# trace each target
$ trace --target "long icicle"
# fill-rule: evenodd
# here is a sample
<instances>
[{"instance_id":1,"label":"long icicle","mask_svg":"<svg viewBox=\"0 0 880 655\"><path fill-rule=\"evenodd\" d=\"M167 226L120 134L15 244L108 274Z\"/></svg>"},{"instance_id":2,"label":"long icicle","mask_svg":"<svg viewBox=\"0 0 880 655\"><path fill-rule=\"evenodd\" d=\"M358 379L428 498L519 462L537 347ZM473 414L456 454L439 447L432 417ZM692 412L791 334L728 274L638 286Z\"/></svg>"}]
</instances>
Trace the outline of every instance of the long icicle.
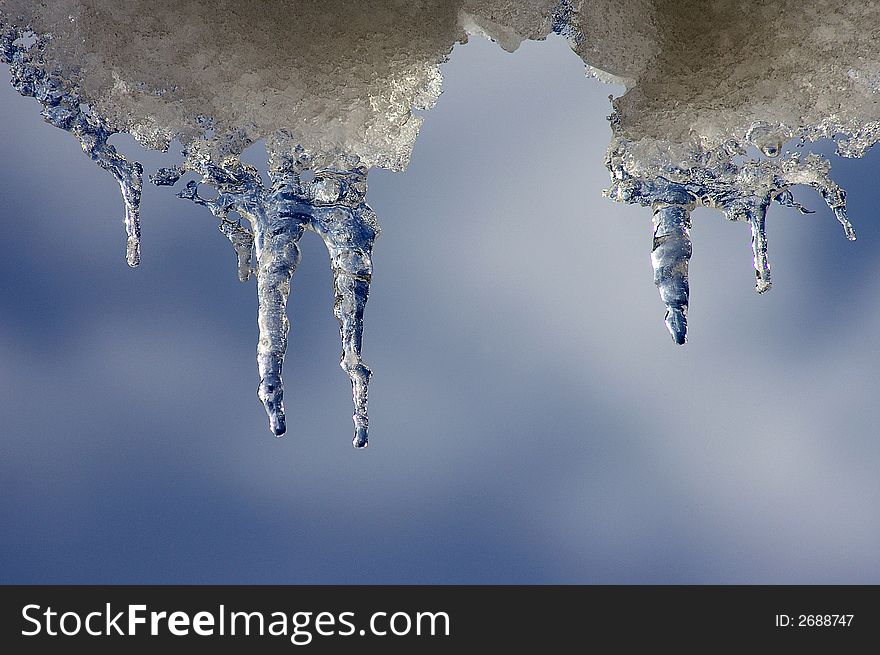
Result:
<instances>
[{"instance_id":1,"label":"long icicle","mask_svg":"<svg viewBox=\"0 0 880 655\"><path fill-rule=\"evenodd\" d=\"M675 343L682 345L687 341L687 315L689 295L688 263L692 253L692 248L689 236L690 223L690 211L686 206L658 204L654 208L654 233L652 255L652 263L654 270L654 282L667 309L665 320L668 329Z\"/></svg>"},{"instance_id":2,"label":"long icicle","mask_svg":"<svg viewBox=\"0 0 880 655\"><path fill-rule=\"evenodd\" d=\"M361 357L364 311L368 298L372 272L372 247L379 230L373 212L364 202L355 208L343 207L315 207L312 226L322 237L329 252L334 279L335 304L334 313L339 323L343 349L340 364L351 380L354 406L354 430L353 447L362 448L368 446L368 386L372 373Z\"/></svg>"},{"instance_id":3,"label":"long icicle","mask_svg":"<svg viewBox=\"0 0 880 655\"><path fill-rule=\"evenodd\" d=\"M298 243L303 233L308 218L300 214L274 213L270 215L265 213L257 217L255 239L257 267L259 340L257 350L257 358L260 380L258 395L266 410L272 433L280 437L286 432L286 421L283 403L282 367L287 345L289 322L286 315L286 307L290 289L290 282L301 257Z\"/></svg>"}]
</instances>

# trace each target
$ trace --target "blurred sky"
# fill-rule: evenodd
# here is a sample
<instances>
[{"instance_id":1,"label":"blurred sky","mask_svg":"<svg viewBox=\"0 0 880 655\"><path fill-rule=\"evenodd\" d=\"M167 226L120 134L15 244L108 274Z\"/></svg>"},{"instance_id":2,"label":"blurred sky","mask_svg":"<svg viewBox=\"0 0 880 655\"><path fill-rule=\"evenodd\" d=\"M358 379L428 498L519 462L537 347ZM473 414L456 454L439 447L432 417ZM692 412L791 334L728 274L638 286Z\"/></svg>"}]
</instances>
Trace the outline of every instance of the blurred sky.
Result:
<instances>
[{"instance_id":1,"label":"blurred sky","mask_svg":"<svg viewBox=\"0 0 880 655\"><path fill-rule=\"evenodd\" d=\"M327 254L316 235L306 234L289 310L293 328L285 371L288 435L275 440L257 398L255 284L237 282L234 253L209 213L148 184L143 197L143 265L127 269L120 195L112 176L87 161L74 137L42 123L37 102L0 88L0 276L0 582L21 583L880 583L880 406L875 399L880 358L880 223L874 217L878 152L860 161L834 160L833 176L846 187L859 240L851 244L817 195L799 193L813 216L774 206L768 220L774 290L755 295L748 228L701 209L694 216L689 345L676 348L663 325L664 310L652 282L650 210L602 199L609 94L621 91L584 78L583 65L556 36L510 54L479 38L457 48L444 68L445 92L427 118L407 173L371 172L368 200L382 221L365 337L365 358L375 372L370 392L371 448L352 450L350 382L338 366L339 346ZM149 171L176 158L151 153L137 155ZM115 140L126 153L138 152L129 138Z\"/></svg>"}]
</instances>

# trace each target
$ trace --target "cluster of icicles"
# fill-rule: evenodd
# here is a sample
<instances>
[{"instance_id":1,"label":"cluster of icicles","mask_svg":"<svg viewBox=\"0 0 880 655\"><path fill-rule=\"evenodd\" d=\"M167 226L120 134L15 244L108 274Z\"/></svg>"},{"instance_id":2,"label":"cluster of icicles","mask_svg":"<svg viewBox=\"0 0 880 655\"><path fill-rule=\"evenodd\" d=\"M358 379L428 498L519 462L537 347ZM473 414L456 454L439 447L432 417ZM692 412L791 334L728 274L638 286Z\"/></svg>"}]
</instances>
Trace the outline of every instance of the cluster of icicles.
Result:
<instances>
[{"instance_id":1,"label":"cluster of icicles","mask_svg":"<svg viewBox=\"0 0 880 655\"><path fill-rule=\"evenodd\" d=\"M231 155L218 162L198 149L198 143L186 149L182 166L159 170L151 178L156 185L175 185L185 173L196 173L201 182L190 181L178 195L211 210L236 253L240 280L256 277L259 302L259 341L257 352L260 380L258 394L267 411L271 431L280 437L286 430L281 376L288 331L286 308L291 278L300 259L299 241L306 229L318 233L329 250L334 277L335 314L339 322L343 348L341 364L351 380L354 400L355 448L368 445L367 394L371 372L361 358L363 320L372 272L371 251L379 230L374 213L365 202L367 170L355 156L332 168L317 168L291 138L280 136L270 148L269 187L264 184L258 171ZM849 239L856 238L845 212L845 194L828 176L828 162L817 155L751 160L741 164L732 163L741 150L734 144L723 153L706 153L704 165L664 169L645 176L636 175L626 163L629 144L615 133L606 163L613 179L608 194L614 200L651 206L654 212L653 262L655 283L666 306L666 324L676 344L686 341L688 297L688 261L691 255L690 214L696 205L720 208L729 218L750 224L758 293L771 288L764 219L771 201L805 210L792 199L791 185L810 185L824 198L842 224ZM0 35L0 58L10 65L13 86L23 95L35 97L42 105L44 120L77 136L87 156L117 179L124 199L128 265L137 266L140 260L139 210L143 178L142 165L128 161L107 141L115 130L80 98L77 87L38 62L46 38L17 28ZM203 184L219 193L210 200L198 192ZM778 147L764 151L770 158L778 154Z\"/></svg>"},{"instance_id":2,"label":"cluster of icicles","mask_svg":"<svg viewBox=\"0 0 880 655\"><path fill-rule=\"evenodd\" d=\"M200 152L186 150L183 165L158 171L152 178L154 184L172 186L187 172L195 172L220 195L210 200L199 195L199 183L191 181L178 196L206 207L218 218L220 231L231 241L237 255L239 279L244 282L254 275L257 279L259 338L257 356L260 378L258 394L267 411L271 432L280 437L286 430L281 376L289 326L286 311L291 279L300 260L299 240L307 229L318 233L329 250L334 279L335 298L334 311L340 325L343 349L341 365L351 379L355 409L353 446L361 448L368 445L367 391L371 372L361 358L364 307L367 301L372 270L371 252L379 229L374 213L365 202L367 170L354 160L344 169L314 169L301 149L295 147L272 157L269 188L264 185L258 171L232 156L217 164ZM10 66L13 86L23 95L35 97L43 106L44 120L77 136L87 156L114 176L121 189L125 207L128 265L135 268L140 262L140 204L144 170L138 162L129 162L108 141L114 132L103 119L89 108L64 80L31 63L40 50L41 40L31 33L13 29L0 37L0 55ZM246 219L247 223L229 218L233 213ZM310 181L303 180L305 171L310 171Z\"/></svg>"},{"instance_id":3,"label":"cluster of icicles","mask_svg":"<svg viewBox=\"0 0 880 655\"><path fill-rule=\"evenodd\" d=\"M616 138L612 143L606 164L612 175L612 184L605 194L619 201L653 207L654 234L651 258L654 271L654 282L667 309L665 323L675 343L683 346L687 337L687 315L689 296L688 263L692 253L690 213L696 206L720 209L729 220L747 222L750 227L757 293L763 293L772 288L766 231L767 210L773 201L804 213L813 213L794 200L791 188L794 184L812 187L825 201L843 227L847 239L856 240L855 232L846 215L846 192L829 178L830 163L820 155L794 153L778 162L764 159L748 160L740 164L733 163L735 155L744 154L744 150L729 143L722 158L716 153L704 155L704 166L693 166L685 170L669 167L650 179L639 178L628 172L623 162L626 151L625 143ZM780 154L778 145L765 154L773 158Z\"/></svg>"}]
</instances>

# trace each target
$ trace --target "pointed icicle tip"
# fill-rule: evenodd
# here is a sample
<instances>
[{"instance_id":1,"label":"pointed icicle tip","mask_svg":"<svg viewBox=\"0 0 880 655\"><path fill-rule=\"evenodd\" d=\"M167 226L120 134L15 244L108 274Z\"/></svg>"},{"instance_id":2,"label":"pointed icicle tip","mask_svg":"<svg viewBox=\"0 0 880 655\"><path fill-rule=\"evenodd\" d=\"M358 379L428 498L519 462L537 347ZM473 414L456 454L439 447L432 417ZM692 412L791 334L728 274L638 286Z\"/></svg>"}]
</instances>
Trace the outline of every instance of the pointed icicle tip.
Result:
<instances>
[{"instance_id":1,"label":"pointed icicle tip","mask_svg":"<svg viewBox=\"0 0 880 655\"><path fill-rule=\"evenodd\" d=\"M834 215L844 228L846 238L851 241L857 240L856 233L851 223L848 219L845 206L833 207Z\"/></svg>"},{"instance_id":2,"label":"pointed icicle tip","mask_svg":"<svg viewBox=\"0 0 880 655\"><path fill-rule=\"evenodd\" d=\"M684 345L687 341L687 322L686 311L683 309L670 309L667 313L665 320L667 327L674 342L678 345Z\"/></svg>"},{"instance_id":3,"label":"pointed icicle tip","mask_svg":"<svg viewBox=\"0 0 880 655\"><path fill-rule=\"evenodd\" d=\"M282 437L286 432L286 419L283 408L280 408L276 411L269 413L270 430L278 438Z\"/></svg>"}]
</instances>

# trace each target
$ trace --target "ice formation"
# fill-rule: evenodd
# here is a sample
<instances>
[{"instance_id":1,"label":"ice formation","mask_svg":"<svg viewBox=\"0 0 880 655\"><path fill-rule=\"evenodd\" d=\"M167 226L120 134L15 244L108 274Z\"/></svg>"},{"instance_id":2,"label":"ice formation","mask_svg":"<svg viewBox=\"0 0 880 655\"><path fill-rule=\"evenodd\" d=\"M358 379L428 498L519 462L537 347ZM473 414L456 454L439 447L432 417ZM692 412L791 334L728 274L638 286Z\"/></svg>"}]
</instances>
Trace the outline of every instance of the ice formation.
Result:
<instances>
[{"instance_id":1,"label":"ice formation","mask_svg":"<svg viewBox=\"0 0 880 655\"><path fill-rule=\"evenodd\" d=\"M845 192L829 178L830 162L817 155L783 151L783 144L794 139L800 142L836 137L838 154L857 158L880 137L880 54L875 46L880 35L880 7L875 3L840 3L827 0L754 0L750 2L681 0L586 0L571 7L566 29L574 50L585 59L590 73L600 79L624 84L628 91L613 102L612 137L606 162L613 181L606 195L616 200L654 207L655 231L653 255L656 283L667 309L666 322L675 343L685 343L688 299L687 263L691 253L689 212L696 206L718 208L730 219L750 224L757 293L767 292L771 284L765 223L768 206L774 202L808 211L793 200L791 186L809 185L821 195L842 225L848 240L856 237L846 215Z\"/></svg>"},{"instance_id":2,"label":"ice formation","mask_svg":"<svg viewBox=\"0 0 880 655\"><path fill-rule=\"evenodd\" d=\"M165 151L174 140L183 146L184 164L155 171L150 180L169 187L190 176L178 196L208 208L233 246L240 280L256 279L259 300L258 391L274 435L286 432L281 373L288 334L286 307L290 282L300 258L299 240L307 229L318 233L329 250L343 350L340 364L352 381L356 448L368 445L367 389L371 374L361 355L364 313L372 271L372 247L380 227L365 200L369 168L405 169L422 121L412 111L431 107L441 92L440 66L469 35L484 36L513 52L524 40L563 35L594 78L624 85L627 92L613 101L612 136L606 161L611 176L610 199L653 207L653 275L666 311L666 324L676 344L686 342L691 213L697 205L721 209L728 219L750 224L757 291L763 294L771 285L765 224L768 207L775 202L808 211L793 201L792 186L813 187L831 208L851 240L856 237L846 217L845 192L831 180L826 158L784 149L785 142L836 138L839 155L859 156L880 137L880 58L875 45L880 35L880 7L875 3L839 3L828 0L753 0L747 3L719 0L271 0L252 4L225 0L52 0L0 0L0 57L8 64L14 87L42 103L44 120L77 136L89 157L116 178L123 193L128 265L139 264L142 166L126 160L107 140L115 133L126 132L147 148ZM257 170L240 161L242 151L263 139L269 154L267 185ZM199 192L202 186L216 190L216 198Z\"/></svg>"}]
</instances>

